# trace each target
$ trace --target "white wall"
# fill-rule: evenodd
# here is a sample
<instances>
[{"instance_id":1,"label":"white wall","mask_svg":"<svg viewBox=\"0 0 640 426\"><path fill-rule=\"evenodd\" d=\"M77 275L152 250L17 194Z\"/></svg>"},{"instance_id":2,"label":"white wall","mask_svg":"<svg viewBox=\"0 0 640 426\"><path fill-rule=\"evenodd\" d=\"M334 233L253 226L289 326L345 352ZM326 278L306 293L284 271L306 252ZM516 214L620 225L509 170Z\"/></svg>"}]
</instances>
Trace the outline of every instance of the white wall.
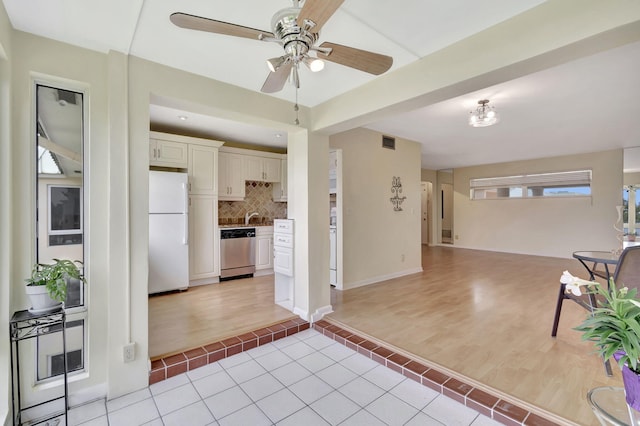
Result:
<instances>
[{"instance_id":1,"label":"white wall","mask_svg":"<svg viewBox=\"0 0 640 426\"><path fill-rule=\"evenodd\" d=\"M11 256L12 228L12 209L5 207L10 205L12 200L11 186L5 183L10 181L12 171L11 130L11 108L10 104L12 92L10 82L12 74L10 64L12 53L10 24L4 6L0 2L0 236L0 298L0 424L9 424L8 414L10 397L10 373L9 368L10 360L8 326L11 309L12 286L10 284L12 277L13 265Z\"/></svg>"},{"instance_id":2,"label":"white wall","mask_svg":"<svg viewBox=\"0 0 640 426\"><path fill-rule=\"evenodd\" d=\"M569 258L574 250L612 250L619 245L613 226L617 217L615 206L621 204L623 175L622 170L623 150L615 150L590 154L577 155L455 169L453 174L454 182L454 234L460 237L454 241L455 246L467 248ZM506 176L525 173L564 171L592 169L592 197L525 199L470 200L469 179L474 178Z\"/></svg>"},{"instance_id":3,"label":"white wall","mask_svg":"<svg viewBox=\"0 0 640 426\"><path fill-rule=\"evenodd\" d=\"M420 145L415 142L396 138L396 151L381 147L382 134L368 129L357 129L330 136L330 147L343 149L343 156L344 290L421 270L420 213L421 192ZM393 176L400 176L403 190L402 195L407 197L401 206L403 211L394 211L390 201Z\"/></svg>"},{"instance_id":4,"label":"white wall","mask_svg":"<svg viewBox=\"0 0 640 426\"><path fill-rule=\"evenodd\" d=\"M88 351L89 373L81 379L70 384L71 401L91 397L94 393L103 394L107 375L105 359L107 348L105 336L109 333L108 325L109 320L107 306L99 301L106 301L109 290L107 247L108 243L109 218L105 206L109 191L107 149L109 144L107 126L108 118L107 113L106 56L98 53L16 31L12 33L12 50L22 54L12 56L12 79L11 160L13 167L9 183L13 192L11 205L13 217L10 223L13 231L11 245L13 258L10 282L12 295L11 311L28 308L28 302L23 290L24 278L28 276L35 258L35 156L36 142L33 130L35 121L34 94L34 79L85 93L85 107L89 112L90 121L84 123L86 131L84 169L92 171L85 176L85 228L95 244L89 244L86 252L87 300L90 306L87 323L89 328ZM29 401L35 401L59 393L60 389L46 390L31 386L34 382L32 369L23 368L24 397ZM31 365L34 356L26 349L24 365Z\"/></svg>"}]
</instances>

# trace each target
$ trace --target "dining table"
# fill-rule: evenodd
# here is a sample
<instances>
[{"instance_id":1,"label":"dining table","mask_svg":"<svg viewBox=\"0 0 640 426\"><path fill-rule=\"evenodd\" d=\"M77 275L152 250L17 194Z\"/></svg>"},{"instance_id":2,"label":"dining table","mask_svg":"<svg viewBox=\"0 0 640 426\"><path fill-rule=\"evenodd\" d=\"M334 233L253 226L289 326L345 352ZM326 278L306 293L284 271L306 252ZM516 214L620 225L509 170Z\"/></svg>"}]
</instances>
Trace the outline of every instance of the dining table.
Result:
<instances>
[{"instance_id":1,"label":"dining table","mask_svg":"<svg viewBox=\"0 0 640 426\"><path fill-rule=\"evenodd\" d=\"M593 281L597 277L604 279L608 282L615 272L615 266L618 262L620 254L615 251L575 251L572 256L579 261L585 268L589 274L589 279Z\"/></svg>"}]
</instances>

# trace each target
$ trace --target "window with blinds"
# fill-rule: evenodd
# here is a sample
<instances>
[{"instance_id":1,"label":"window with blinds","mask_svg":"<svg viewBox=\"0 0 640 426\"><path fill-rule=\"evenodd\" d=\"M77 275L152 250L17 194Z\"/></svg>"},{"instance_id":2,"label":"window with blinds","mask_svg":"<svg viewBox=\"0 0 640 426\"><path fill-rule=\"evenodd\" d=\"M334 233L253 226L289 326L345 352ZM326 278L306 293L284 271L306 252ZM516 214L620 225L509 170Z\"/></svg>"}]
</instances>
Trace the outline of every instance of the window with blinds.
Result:
<instances>
[{"instance_id":1,"label":"window with blinds","mask_svg":"<svg viewBox=\"0 0 640 426\"><path fill-rule=\"evenodd\" d=\"M591 195L591 186L592 170L579 170L575 171L519 175L515 176L480 178L470 179L470 196L472 200L517 198L558 197L582 197Z\"/></svg>"}]
</instances>

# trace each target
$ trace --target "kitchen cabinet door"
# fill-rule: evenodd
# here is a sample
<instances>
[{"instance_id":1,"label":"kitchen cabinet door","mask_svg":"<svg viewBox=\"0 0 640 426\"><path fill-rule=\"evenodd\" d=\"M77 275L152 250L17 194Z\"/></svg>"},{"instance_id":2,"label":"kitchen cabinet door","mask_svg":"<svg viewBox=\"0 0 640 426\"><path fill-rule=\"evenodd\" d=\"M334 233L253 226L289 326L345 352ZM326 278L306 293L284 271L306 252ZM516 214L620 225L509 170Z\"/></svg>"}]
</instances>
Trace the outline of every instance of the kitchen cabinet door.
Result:
<instances>
[{"instance_id":1,"label":"kitchen cabinet door","mask_svg":"<svg viewBox=\"0 0 640 426\"><path fill-rule=\"evenodd\" d=\"M269 269L273 268L273 252L272 248L273 244L273 233L264 235L256 234L256 258L255 256L256 263L256 270Z\"/></svg>"},{"instance_id":2,"label":"kitchen cabinet door","mask_svg":"<svg viewBox=\"0 0 640 426\"><path fill-rule=\"evenodd\" d=\"M190 193L193 194L212 195L216 195L218 190L218 185L217 181L218 177L217 169L218 159L218 148L189 144L189 165L188 169Z\"/></svg>"},{"instance_id":3,"label":"kitchen cabinet door","mask_svg":"<svg viewBox=\"0 0 640 426\"><path fill-rule=\"evenodd\" d=\"M273 201L280 202L285 202L288 200L287 183L288 185L287 178L288 174L287 167L287 158L280 160L281 168L280 182L274 183L272 193Z\"/></svg>"},{"instance_id":4,"label":"kitchen cabinet door","mask_svg":"<svg viewBox=\"0 0 640 426\"><path fill-rule=\"evenodd\" d=\"M281 182L281 160L273 158L263 158L263 180L266 182Z\"/></svg>"},{"instance_id":5,"label":"kitchen cabinet door","mask_svg":"<svg viewBox=\"0 0 640 426\"><path fill-rule=\"evenodd\" d=\"M153 166L184 168L188 168L188 144L183 143L158 139L150 139L149 150L149 164Z\"/></svg>"},{"instance_id":6,"label":"kitchen cabinet door","mask_svg":"<svg viewBox=\"0 0 640 426\"><path fill-rule=\"evenodd\" d=\"M244 200L245 194L245 182L243 156L242 155L219 152L219 177L218 194L220 200L231 201L239 201Z\"/></svg>"},{"instance_id":7,"label":"kitchen cabinet door","mask_svg":"<svg viewBox=\"0 0 640 426\"><path fill-rule=\"evenodd\" d=\"M245 179L251 181L276 182L280 182L281 168L281 160L277 158L271 158L249 155L244 156L245 175Z\"/></svg>"},{"instance_id":8,"label":"kitchen cabinet door","mask_svg":"<svg viewBox=\"0 0 640 426\"><path fill-rule=\"evenodd\" d=\"M251 181L264 181L262 158L257 156L247 155L243 155L244 171L244 175L246 180Z\"/></svg>"},{"instance_id":9,"label":"kitchen cabinet door","mask_svg":"<svg viewBox=\"0 0 640 426\"><path fill-rule=\"evenodd\" d=\"M189 227L190 231L189 250L189 280L197 280L219 276L220 274L218 245L218 231L217 227L218 215L218 202L217 197L206 195L191 195L189 206Z\"/></svg>"}]
</instances>

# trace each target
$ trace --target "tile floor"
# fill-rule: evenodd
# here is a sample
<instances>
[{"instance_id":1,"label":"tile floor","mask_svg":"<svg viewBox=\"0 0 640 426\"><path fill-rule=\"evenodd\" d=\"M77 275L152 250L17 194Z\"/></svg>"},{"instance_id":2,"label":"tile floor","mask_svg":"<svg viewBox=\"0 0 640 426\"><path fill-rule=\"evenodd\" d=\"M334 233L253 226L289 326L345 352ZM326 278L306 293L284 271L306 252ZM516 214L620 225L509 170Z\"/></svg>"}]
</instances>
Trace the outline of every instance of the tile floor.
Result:
<instances>
[{"instance_id":1,"label":"tile floor","mask_svg":"<svg viewBox=\"0 0 640 426\"><path fill-rule=\"evenodd\" d=\"M98 426L157 425L236 425L249 426L272 425L465 425L481 426L501 424L454 400L414 381L312 329L308 329L292 335L153 384L147 388L107 402L102 400L74 408L69 413L69 424Z\"/></svg>"}]
</instances>

